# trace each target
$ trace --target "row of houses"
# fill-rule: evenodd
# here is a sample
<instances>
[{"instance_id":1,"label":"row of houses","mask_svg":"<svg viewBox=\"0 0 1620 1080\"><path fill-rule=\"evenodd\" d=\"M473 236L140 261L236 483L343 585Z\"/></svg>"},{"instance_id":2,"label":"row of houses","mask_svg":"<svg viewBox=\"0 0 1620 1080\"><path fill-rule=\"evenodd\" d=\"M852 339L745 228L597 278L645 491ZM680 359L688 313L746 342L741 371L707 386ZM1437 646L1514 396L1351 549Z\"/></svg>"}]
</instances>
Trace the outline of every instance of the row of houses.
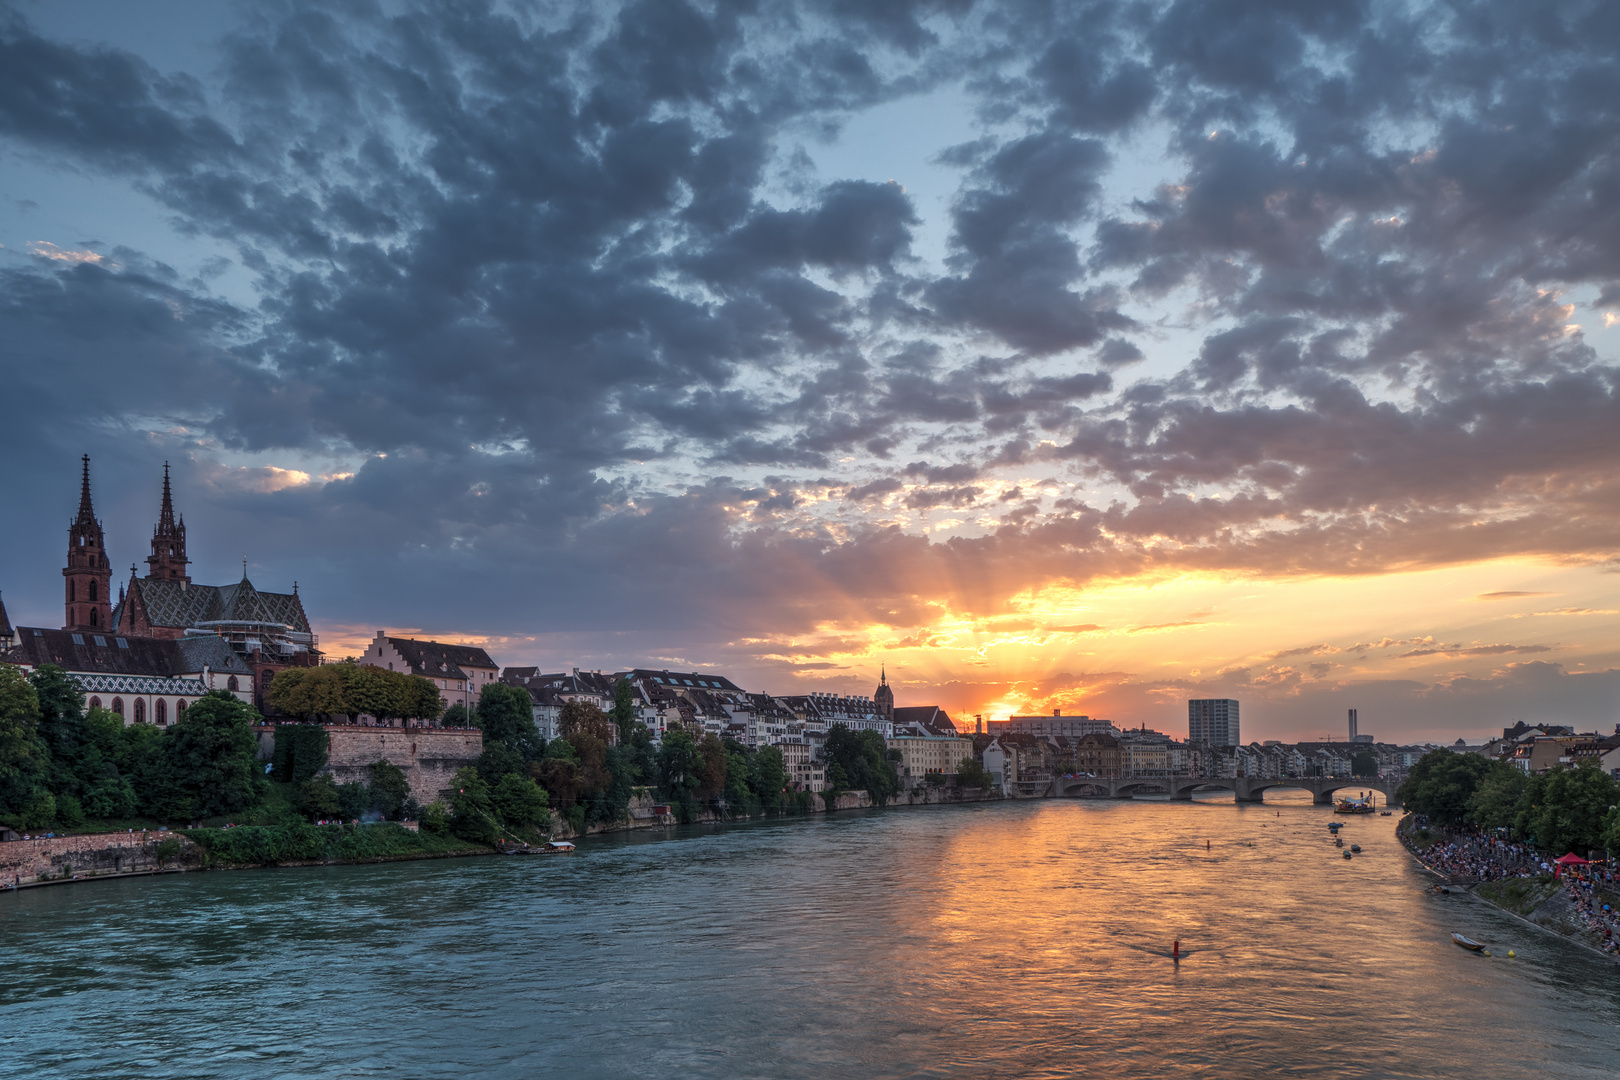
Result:
<instances>
[{"instance_id":1,"label":"row of houses","mask_svg":"<svg viewBox=\"0 0 1620 1080\"><path fill-rule=\"evenodd\" d=\"M1538 774L1562 767L1570 767L1591 761L1613 778L1620 779L1620 724L1616 725L1615 732L1607 735L1596 732L1578 733L1570 726L1546 724L1528 725L1519 720L1513 727L1503 729L1502 736L1473 746L1460 739L1450 749L1462 752L1470 752L1510 763L1530 774Z\"/></svg>"}]
</instances>

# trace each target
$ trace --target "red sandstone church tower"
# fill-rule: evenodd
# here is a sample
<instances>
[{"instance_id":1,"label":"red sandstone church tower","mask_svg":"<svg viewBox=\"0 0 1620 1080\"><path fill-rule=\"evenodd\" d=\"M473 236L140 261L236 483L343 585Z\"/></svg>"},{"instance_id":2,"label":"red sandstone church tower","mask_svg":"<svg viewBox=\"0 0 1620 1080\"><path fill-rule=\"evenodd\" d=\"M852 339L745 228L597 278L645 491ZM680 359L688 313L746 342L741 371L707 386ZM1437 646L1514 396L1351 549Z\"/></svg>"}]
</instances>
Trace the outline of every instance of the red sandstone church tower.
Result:
<instances>
[{"instance_id":1,"label":"red sandstone church tower","mask_svg":"<svg viewBox=\"0 0 1620 1080\"><path fill-rule=\"evenodd\" d=\"M170 488L169 465L165 461L160 518L154 529L151 554L147 560L149 567L148 579L179 581L189 585L190 578L186 570L189 561L186 554L186 533L183 515L176 521Z\"/></svg>"},{"instance_id":2,"label":"red sandstone church tower","mask_svg":"<svg viewBox=\"0 0 1620 1080\"><path fill-rule=\"evenodd\" d=\"M892 722L894 713L894 695L892 689L886 682L886 666L882 671L880 685L875 691L873 697L877 712L882 715L884 719Z\"/></svg>"},{"instance_id":3,"label":"red sandstone church tower","mask_svg":"<svg viewBox=\"0 0 1620 1080\"><path fill-rule=\"evenodd\" d=\"M107 631L111 629L109 586L110 582L110 566L104 547L103 529L93 512L88 468L89 458L86 454L83 458L83 474L80 505L77 516L70 526L67 564L64 569L66 630L94 630Z\"/></svg>"}]
</instances>

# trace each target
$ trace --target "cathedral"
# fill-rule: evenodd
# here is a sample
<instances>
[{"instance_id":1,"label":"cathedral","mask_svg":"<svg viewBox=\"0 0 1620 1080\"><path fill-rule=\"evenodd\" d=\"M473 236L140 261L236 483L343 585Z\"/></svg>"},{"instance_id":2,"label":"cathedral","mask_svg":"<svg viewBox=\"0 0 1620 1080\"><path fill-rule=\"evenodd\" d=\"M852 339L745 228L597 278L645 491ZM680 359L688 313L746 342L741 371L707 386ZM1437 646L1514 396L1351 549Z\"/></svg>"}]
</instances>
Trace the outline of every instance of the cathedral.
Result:
<instances>
[{"instance_id":1,"label":"cathedral","mask_svg":"<svg viewBox=\"0 0 1620 1080\"><path fill-rule=\"evenodd\" d=\"M320 654L295 584L290 594L259 591L247 578L245 559L242 579L234 585L216 586L193 584L189 572L184 518L175 513L168 466L165 462L160 508L144 576L132 565L127 586L120 586L116 604L111 598L111 568L101 524L93 511L88 456L84 456L79 511L70 527L65 582L65 630L140 639L180 640L211 636L223 639L253 673L253 700L263 709L263 694L278 669L319 664Z\"/></svg>"}]
</instances>

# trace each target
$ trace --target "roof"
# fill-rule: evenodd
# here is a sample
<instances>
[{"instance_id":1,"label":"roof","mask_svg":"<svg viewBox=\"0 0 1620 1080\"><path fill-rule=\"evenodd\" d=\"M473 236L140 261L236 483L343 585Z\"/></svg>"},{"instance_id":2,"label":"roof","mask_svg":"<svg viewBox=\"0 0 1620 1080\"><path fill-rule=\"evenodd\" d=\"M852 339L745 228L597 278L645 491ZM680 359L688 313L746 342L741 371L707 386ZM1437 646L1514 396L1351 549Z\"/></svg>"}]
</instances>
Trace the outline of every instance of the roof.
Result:
<instances>
[{"instance_id":1,"label":"roof","mask_svg":"<svg viewBox=\"0 0 1620 1080\"><path fill-rule=\"evenodd\" d=\"M467 678L463 667L498 669L497 665L482 647L401 638L387 637L388 643L411 668L413 674L438 677Z\"/></svg>"},{"instance_id":2,"label":"roof","mask_svg":"<svg viewBox=\"0 0 1620 1080\"><path fill-rule=\"evenodd\" d=\"M13 632L2 598L0 601L0 638L10 637Z\"/></svg>"},{"instance_id":3,"label":"roof","mask_svg":"<svg viewBox=\"0 0 1620 1080\"><path fill-rule=\"evenodd\" d=\"M954 736L960 733L947 713L937 705L921 706L896 707L893 711L893 721L897 727L915 725L919 727L929 734Z\"/></svg>"},{"instance_id":4,"label":"roof","mask_svg":"<svg viewBox=\"0 0 1620 1080\"><path fill-rule=\"evenodd\" d=\"M727 678L710 673L672 672L667 670L633 669L615 677L626 677L635 682L646 680L658 684L668 685L681 689L692 687L743 693L742 688Z\"/></svg>"},{"instance_id":5,"label":"roof","mask_svg":"<svg viewBox=\"0 0 1620 1080\"><path fill-rule=\"evenodd\" d=\"M177 640L131 637L76 631L20 627L18 644L6 654L9 662L26 665L54 664L71 673L173 677L200 672L204 666L222 672L251 675L251 671L223 639L213 636Z\"/></svg>"},{"instance_id":6,"label":"roof","mask_svg":"<svg viewBox=\"0 0 1620 1080\"><path fill-rule=\"evenodd\" d=\"M153 627L184 628L196 627L205 623L226 621L283 624L296 633L311 633L299 596L259 591L245 576L239 583L227 586L213 586L190 584L177 580L134 577L130 582L130 593L138 591L148 619ZM115 626L120 624L123 609L130 600L124 599L115 607L112 618Z\"/></svg>"}]
</instances>

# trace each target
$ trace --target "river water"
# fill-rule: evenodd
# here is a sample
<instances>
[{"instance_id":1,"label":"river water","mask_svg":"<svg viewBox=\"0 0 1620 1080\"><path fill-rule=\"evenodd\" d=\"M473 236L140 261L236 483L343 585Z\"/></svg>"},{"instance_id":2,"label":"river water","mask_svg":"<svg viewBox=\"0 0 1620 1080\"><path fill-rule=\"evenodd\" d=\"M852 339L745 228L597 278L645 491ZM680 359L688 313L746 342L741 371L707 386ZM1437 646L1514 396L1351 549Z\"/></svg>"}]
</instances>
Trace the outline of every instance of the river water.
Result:
<instances>
[{"instance_id":1,"label":"river water","mask_svg":"<svg viewBox=\"0 0 1620 1080\"><path fill-rule=\"evenodd\" d=\"M1302 797L1258 807L1212 802L1047 801L847 813L820 818L679 829L586 841L571 859L478 858L367 866L192 874L35 889L0 897L0 1075L39 1077L789 1077L1331 1076L1378 1077L1615 1076L1620 1069L1620 967L1466 897L1438 896L1392 836L1392 818L1353 818L1344 832L1364 853L1348 862L1327 838L1331 813ZM1453 929L1488 942L1495 957L1471 955L1448 942ZM1185 956L1177 965L1166 954L1177 937Z\"/></svg>"}]
</instances>

